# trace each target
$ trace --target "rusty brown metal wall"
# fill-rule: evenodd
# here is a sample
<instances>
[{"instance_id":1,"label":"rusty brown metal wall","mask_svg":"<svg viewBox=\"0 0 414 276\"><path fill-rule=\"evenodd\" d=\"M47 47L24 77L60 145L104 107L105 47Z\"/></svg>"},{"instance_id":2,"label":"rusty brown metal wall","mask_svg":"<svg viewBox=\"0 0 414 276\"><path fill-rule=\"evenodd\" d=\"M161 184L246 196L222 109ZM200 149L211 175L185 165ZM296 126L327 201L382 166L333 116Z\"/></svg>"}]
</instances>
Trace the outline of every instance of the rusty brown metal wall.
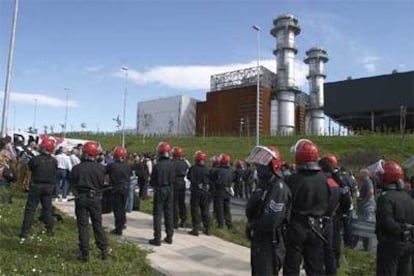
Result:
<instances>
[{"instance_id":1,"label":"rusty brown metal wall","mask_svg":"<svg viewBox=\"0 0 414 276\"><path fill-rule=\"evenodd\" d=\"M301 135L301 134L305 134L306 129L305 124L306 126L306 107L304 106L296 106L295 113L296 111L295 118L295 133Z\"/></svg>"},{"instance_id":2,"label":"rusty brown metal wall","mask_svg":"<svg viewBox=\"0 0 414 276\"><path fill-rule=\"evenodd\" d=\"M197 103L196 124L196 136L254 136L256 132L256 86L248 86L250 87L236 88L227 90L207 92L206 101ZM261 87L260 96L260 135L270 135L270 96L271 92L269 88ZM240 123L243 117L243 124Z\"/></svg>"}]
</instances>

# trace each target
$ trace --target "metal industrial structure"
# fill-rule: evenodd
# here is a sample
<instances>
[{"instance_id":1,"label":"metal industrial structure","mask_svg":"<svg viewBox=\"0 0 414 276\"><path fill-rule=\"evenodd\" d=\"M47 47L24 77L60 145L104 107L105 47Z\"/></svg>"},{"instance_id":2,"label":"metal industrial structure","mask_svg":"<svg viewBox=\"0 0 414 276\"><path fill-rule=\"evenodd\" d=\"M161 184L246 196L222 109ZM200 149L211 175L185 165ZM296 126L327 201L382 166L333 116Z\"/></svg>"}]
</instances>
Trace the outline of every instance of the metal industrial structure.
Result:
<instances>
[{"instance_id":1,"label":"metal industrial structure","mask_svg":"<svg viewBox=\"0 0 414 276\"><path fill-rule=\"evenodd\" d=\"M163 98L140 102L138 103L137 122L137 133L141 135L150 136L156 135L181 136L191 136L195 135L195 126L196 106L197 100L193 98L183 95Z\"/></svg>"},{"instance_id":2,"label":"metal industrial structure","mask_svg":"<svg viewBox=\"0 0 414 276\"><path fill-rule=\"evenodd\" d=\"M399 73L394 71L390 74L356 79L348 78L347 80L325 83L325 114L354 132L366 131L379 132L401 132L405 131L410 132L414 132L414 71L404 72Z\"/></svg>"},{"instance_id":3,"label":"metal industrial structure","mask_svg":"<svg viewBox=\"0 0 414 276\"><path fill-rule=\"evenodd\" d=\"M200 136L253 136L256 131L256 115L257 107L256 103L257 89L257 71L260 74L259 107L260 112L259 117L259 132L263 135L270 135L270 123L268 115L270 111L270 98L273 84L275 80L275 74L261 65L258 70L254 67L215 75L211 76L211 85L212 91L208 92L206 96L206 101L197 103L197 107L196 134Z\"/></svg>"},{"instance_id":4,"label":"metal industrial structure","mask_svg":"<svg viewBox=\"0 0 414 276\"><path fill-rule=\"evenodd\" d=\"M314 135L323 135L325 127L325 117L323 109L324 107L324 81L326 77L324 70L324 65L328 60L327 52L323 49L315 47L310 49L306 53L307 57L304 62L309 65L309 73L307 77L309 81L310 99L308 116L310 119L309 128L310 128L308 132Z\"/></svg>"},{"instance_id":5,"label":"metal industrial structure","mask_svg":"<svg viewBox=\"0 0 414 276\"><path fill-rule=\"evenodd\" d=\"M279 16L273 21L274 27L271 31L271 35L276 38L276 48L273 53L276 55L277 65L277 79L274 91L273 92L271 106L271 130L272 134L291 135L295 133L295 96L299 91L296 85L295 78L295 58L297 51L295 43L295 36L299 34L301 30L299 26L298 21L293 15L288 14Z\"/></svg>"}]
</instances>

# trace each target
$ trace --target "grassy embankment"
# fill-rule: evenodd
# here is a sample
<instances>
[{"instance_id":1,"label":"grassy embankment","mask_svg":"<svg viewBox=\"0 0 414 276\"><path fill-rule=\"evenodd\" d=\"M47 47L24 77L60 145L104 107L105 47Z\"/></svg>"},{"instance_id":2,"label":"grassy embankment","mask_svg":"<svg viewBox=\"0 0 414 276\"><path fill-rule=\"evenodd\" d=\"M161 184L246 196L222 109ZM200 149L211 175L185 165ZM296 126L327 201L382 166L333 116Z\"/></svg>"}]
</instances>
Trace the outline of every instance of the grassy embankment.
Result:
<instances>
[{"instance_id":1,"label":"grassy embankment","mask_svg":"<svg viewBox=\"0 0 414 276\"><path fill-rule=\"evenodd\" d=\"M64 223L55 223L55 237L48 237L44 231L44 225L37 219L41 212L36 213L30 236L24 243L20 244L18 237L23 217L24 205L26 201L26 195L14 185L11 189L13 196L13 204L0 204L0 275L122 275L160 275L153 270L146 261L146 252L131 244L117 242L112 236L108 235L109 242L110 246L113 250L111 259L106 261L102 261L98 258L99 252L94 243L93 234L90 228L90 262L86 264L81 263L77 260L78 246L78 236L77 232L76 221L72 218L64 216Z\"/></svg>"}]
</instances>

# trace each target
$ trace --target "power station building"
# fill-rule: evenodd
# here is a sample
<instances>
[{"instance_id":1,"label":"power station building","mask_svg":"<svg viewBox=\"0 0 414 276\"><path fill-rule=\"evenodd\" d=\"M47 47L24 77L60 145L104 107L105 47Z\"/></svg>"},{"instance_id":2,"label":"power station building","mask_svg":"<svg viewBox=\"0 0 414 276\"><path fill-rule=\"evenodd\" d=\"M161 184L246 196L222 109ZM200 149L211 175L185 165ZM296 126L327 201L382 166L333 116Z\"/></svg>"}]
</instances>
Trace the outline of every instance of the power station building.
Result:
<instances>
[{"instance_id":1,"label":"power station building","mask_svg":"<svg viewBox=\"0 0 414 276\"><path fill-rule=\"evenodd\" d=\"M259 73L259 134L264 135L282 135L305 134L324 135L324 81L325 77L324 64L329 60L326 51L320 48L315 47L306 52L307 56L304 62L309 65L309 72L308 77L310 90L308 94L300 90L296 84L295 73L295 59L297 52L295 38L300 32L298 21L292 14L278 16L273 22L274 26L270 33L276 38L276 48L273 52L276 56L276 74L263 67L240 70L211 76L211 89L207 94L206 101L197 103L196 135L221 136L249 135L256 133L256 112L257 78Z\"/></svg>"},{"instance_id":2,"label":"power station building","mask_svg":"<svg viewBox=\"0 0 414 276\"><path fill-rule=\"evenodd\" d=\"M331 82L325 84L325 113L330 117L342 125L356 132L363 131L392 131L400 132L402 128L410 132L414 131L414 71L398 73L394 71L392 74L356 79L348 79L343 81Z\"/></svg>"},{"instance_id":3,"label":"power station building","mask_svg":"<svg viewBox=\"0 0 414 276\"><path fill-rule=\"evenodd\" d=\"M137 120L137 133L141 135L151 136L155 135L160 136L191 136L195 135L195 126L196 106L197 100L193 98L183 95L177 96L163 98L140 102L138 103Z\"/></svg>"}]
</instances>

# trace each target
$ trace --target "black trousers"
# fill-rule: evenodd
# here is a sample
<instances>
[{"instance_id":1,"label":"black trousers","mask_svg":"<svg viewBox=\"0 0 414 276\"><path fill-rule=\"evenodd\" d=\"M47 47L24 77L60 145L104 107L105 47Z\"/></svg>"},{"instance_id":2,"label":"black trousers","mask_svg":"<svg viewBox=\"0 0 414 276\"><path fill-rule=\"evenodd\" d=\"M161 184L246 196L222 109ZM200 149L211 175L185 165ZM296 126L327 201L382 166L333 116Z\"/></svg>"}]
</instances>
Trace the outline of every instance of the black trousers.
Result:
<instances>
[{"instance_id":1,"label":"black trousers","mask_svg":"<svg viewBox=\"0 0 414 276\"><path fill-rule=\"evenodd\" d=\"M174 196L174 209L173 216L174 226L178 227L178 224L179 218L183 224L185 222L187 218L186 212L185 195L186 190L185 189L176 189L175 188L173 198Z\"/></svg>"},{"instance_id":2,"label":"black trousers","mask_svg":"<svg viewBox=\"0 0 414 276\"><path fill-rule=\"evenodd\" d=\"M154 192L153 215L153 221L154 239L160 242L161 238L161 217L164 212L164 220L166 231L167 237L172 238L173 234L173 190L169 186L165 187L159 187L155 188Z\"/></svg>"},{"instance_id":3,"label":"black trousers","mask_svg":"<svg viewBox=\"0 0 414 276\"><path fill-rule=\"evenodd\" d=\"M29 190L26 204L24 213L24 217L21 229L20 237L25 238L28 236L34 217L37 206L40 200L42 207L42 216L44 220L47 229L53 229L53 220L52 197L54 187L54 183L46 184L37 184L31 183Z\"/></svg>"},{"instance_id":4,"label":"black trousers","mask_svg":"<svg viewBox=\"0 0 414 276\"><path fill-rule=\"evenodd\" d=\"M282 267L285 256L285 247L283 237L279 236L277 241L272 238L264 238L263 235L258 234L259 238L254 236L251 245L251 267L253 276L272 275L278 275L279 271Z\"/></svg>"},{"instance_id":5,"label":"black trousers","mask_svg":"<svg viewBox=\"0 0 414 276\"><path fill-rule=\"evenodd\" d=\"M241 198L243 198L244 188L244 182L242 181L236 181L235 185L234 189L235 187L235 196Z\"/></svg>"},{"instance_id":6,"label":"black trousers","mask_svg":"<svg viewBox=\"0 0 414 276\"><path fill-rule=\"evenodd\" d=\"M106 236L102 226L101 198L98 196L91 198L84 194L79 194L75 201L75 211L77 222L78 231L79 239L79 247L82 255L87 256L89 251L89 232L88 228L89 222L89 217L90 217L92 224L95 240L96 245L100 250L105 251L108 245Z\"/></svg>"},{"instance_id":7,"label":"black trousers","mask_svg":"<svg viewBox=\"0 0 414 276\"><path fill-rule=\"evenodd\" d=\"M230 203L231 197L224 191L219 191L215 194L214 199L214 205L216 218L218 226L218 228L223 228L225 223L227 227L231 228L232 226L232 219L230 209Z\"/></svg>"},{"instance_id":8,"label":"black trousers","mask_svg":"<svg viewBox=\"0 0 414 276\"><path fill-rule=\"evenodd\" d=\"M122 232L123 228L126 223L126 208L125 210L126 203L128 196L128 190L125 188L123 188L113 192L111 196L111 203L114 215L115 223L115 233L118 234L122 234Z\"/></svg>"},{"instance_id":9,"label":"black trousers","mask_svg":"<svg viewBox=\"0 0 414 276\"><path fill-rule=\"evenodd\" d=\"M192 190L191 193L190 204L191 208L192 226L193 230L199 231L200 219L200 211L201 213L201 218L205 230L209 230L210 226L209 203L209 197L207 193L197 190Z\"/></svg>"},{"instance_id":10,"label":"black trousers","mask_svg":"<svg viewBox=\"0 0 414 276\"><path fill-rule=\"evenodd\" d=\"M251 195L252 191L252 182L246 181L245 182L244 188L245 198L248 199L249 199Z\"/></svg>"},{"instance_id":11,"label":"black trousers","mask_svg":"<svg viewBox=\"0 0 414 276\"><path fill-rule=\"evenodd\" d=\"M311 228L301 221L297 221L293 217L288 226L287 231L286 256L284 265L283 266L283 275L299 275L300 271L300 266L302 262L302 258L303 256L305 269L307 275L324 275L324 259L323 242L312 232Z\"/></svg>"},{"instance_id":12,"label":"black trousers","mask_svg":"<svg viewBox=\"0 0 414 276\"><path fill-rule=\"evenodd\" d=\"M338 266L334 248L334 222L331 220L326 223L326 224L324 228L324 236L328 243L324 244L323 245L324 253L324 257L325 271L326 275L336 275Z\"/></svg>"},{"instance_id":13,"label":"black trousers","mask_svg":"<svg viewBox=\"0 0 414 276\"><path fill-rule=\"evenodd\" d=\"M377 247L377 256L376 271L376 275L386 276L391 275L411 275L411 268L412 264L411 261L413 250L413 245L408 243L399 242L393 241L379 241Z\"/></svg>"},{"instance_id":14,"label":"black trousers","mask_svg":"<svg viewBox=\"0 0 414 276\"><path fill-rule=\"evenodd\" d=\"M148 197L148 186L149 180L148 176L145 176L144 178L139 181L139 198L140 198L144 199Z\"/></svg>"}]
</instances>

